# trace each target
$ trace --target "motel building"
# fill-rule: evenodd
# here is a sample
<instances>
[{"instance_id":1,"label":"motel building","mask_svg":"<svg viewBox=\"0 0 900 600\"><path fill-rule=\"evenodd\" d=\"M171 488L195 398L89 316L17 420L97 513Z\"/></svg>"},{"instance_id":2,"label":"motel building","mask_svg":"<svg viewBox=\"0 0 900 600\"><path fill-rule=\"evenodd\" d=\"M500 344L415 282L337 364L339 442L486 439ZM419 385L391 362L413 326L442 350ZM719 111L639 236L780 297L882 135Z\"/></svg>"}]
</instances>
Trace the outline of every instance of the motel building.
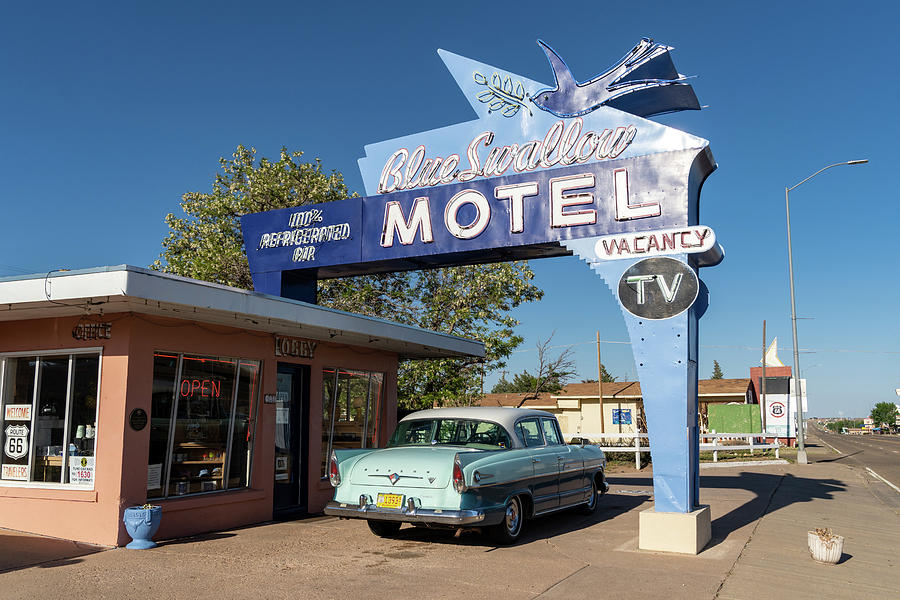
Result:
<instances>
[{"instance_id":1,"label":"motel building","mask_svg":"<svg viewBox=\"0 0 900 600\"><path fill-rule=\"evenodd\" d=\"M124 508L150 503L162 505L163 517L157 539L179 537L320 511L333 494L324 469L332 448L382 447L396 424L398 364L400 360L484 355L479 342L305 303L128 266L117 266L0 279L0 503L0 527L108 546L124 545L130 541L123 524Z\"/></svg>"}]
</instances>

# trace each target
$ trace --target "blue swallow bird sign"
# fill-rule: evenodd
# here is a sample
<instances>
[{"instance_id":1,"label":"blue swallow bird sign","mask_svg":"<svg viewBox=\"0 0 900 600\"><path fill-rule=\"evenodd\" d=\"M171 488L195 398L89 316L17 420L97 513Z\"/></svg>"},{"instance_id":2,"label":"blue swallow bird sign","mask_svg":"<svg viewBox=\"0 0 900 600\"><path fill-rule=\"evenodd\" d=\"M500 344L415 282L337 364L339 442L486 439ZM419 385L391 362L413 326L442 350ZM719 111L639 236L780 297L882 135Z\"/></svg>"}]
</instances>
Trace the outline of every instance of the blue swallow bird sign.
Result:
<instances>
[{"instance_id":1,"label":"blue swallow bird sign","mask_svg":"<svg viewBox=\"0 0 900 600\"><path fill-rule=\"evenodd\" d=\"M706 140L646 119L660 113L701 108L690 84L674 67L669 47L644 38L612 68L580 84L556 52L540 41L555 80L553 86L439 49L438 53L478 117L474 120L368 145L359 163L367 197L246 215L241 219L245 244L256 291L314 301L315 280L372 273L576 254L602 277L622 304L640 374L653 455L656 511L691 512L697 505L697 322L707 303L707 290L696 274L699 267L716 265L724 256L712 230L699 222L699 193L703 182L716 167Z\"/></svg>"}]
</instances>

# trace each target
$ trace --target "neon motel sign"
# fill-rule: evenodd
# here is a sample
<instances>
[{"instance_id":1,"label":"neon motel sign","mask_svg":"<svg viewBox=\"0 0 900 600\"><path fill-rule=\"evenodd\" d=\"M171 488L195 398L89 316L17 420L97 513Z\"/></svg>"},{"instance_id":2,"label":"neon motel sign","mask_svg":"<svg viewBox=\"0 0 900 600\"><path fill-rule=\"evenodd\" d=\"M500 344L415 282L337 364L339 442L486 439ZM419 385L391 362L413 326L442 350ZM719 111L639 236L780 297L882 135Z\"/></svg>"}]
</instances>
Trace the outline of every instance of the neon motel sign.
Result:
<instances>
[{"instance_id":1,"label":"neon motel sign","mask_svg":"<svg viewBox=\"0 0 900 600\"><path fill-rule=\"evenodd\" d=\"M696 323L705 308L707 292L696 270L722 261L723 252L712 229L699 221L699 193L704 180L716 167L707 141L647 119L655 114L701 108L691 86L675 69L668 46L644 39L609 69L589 80L578 82L555 51L539 41L553 71L553 86L445 51L437 51L476 115L475 120L368 145L359 164L367 196L243 216L241 228L256 291L314 301L316 279L383 272L576 254L606 281L619 299L633 343L654 450L654 480L656 510L686 512L697 504ZM671 335L674 343L652 346L643 341ZM662 371L664 365L675 365L678 375Z\"/></svg>"}]
</instances>

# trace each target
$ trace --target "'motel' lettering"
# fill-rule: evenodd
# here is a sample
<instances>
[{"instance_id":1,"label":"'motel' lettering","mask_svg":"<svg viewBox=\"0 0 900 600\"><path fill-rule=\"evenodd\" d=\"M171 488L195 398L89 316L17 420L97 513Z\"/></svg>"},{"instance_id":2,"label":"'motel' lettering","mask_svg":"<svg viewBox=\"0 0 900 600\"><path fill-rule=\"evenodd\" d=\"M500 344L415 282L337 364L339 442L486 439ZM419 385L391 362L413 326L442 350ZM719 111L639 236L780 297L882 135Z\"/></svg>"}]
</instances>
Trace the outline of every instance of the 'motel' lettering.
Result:
<instances>
[{"instance_id":1,"label":"'motel' lettering","mask_svg":"<svg viewBox=\"0 0 900 600\"><path fill-rule=\"evenodd\" d=\"M595 177L592 172L549 179L550 227L555 228L597 224L597 210L593 207L595 200ZM417 236L422 243L434 243L432 213L429 197L423 196L415 199L407 217L398 201L390 201L385 204L383 226L380 245L385 248L393 246L397 237L401 245L412 245ZM443 212L443 225L451 235L462 240L475 238L487 228L492 216L491 202L480 191L468 189L455 194L447 203ZM525 231L525 200L539 196L539 185L536 180L494 187L494 200L508 202L509 232L515 234ZM612 197L615 203L615 219L621 221L659 216L661 212L659 200L655 199L636 204L629 203L628 171L623 168L614 170ZM469 203L475 210L475 217L470 223L462 224L457 219L460 208Z\"/></svg>"}]
</instances>

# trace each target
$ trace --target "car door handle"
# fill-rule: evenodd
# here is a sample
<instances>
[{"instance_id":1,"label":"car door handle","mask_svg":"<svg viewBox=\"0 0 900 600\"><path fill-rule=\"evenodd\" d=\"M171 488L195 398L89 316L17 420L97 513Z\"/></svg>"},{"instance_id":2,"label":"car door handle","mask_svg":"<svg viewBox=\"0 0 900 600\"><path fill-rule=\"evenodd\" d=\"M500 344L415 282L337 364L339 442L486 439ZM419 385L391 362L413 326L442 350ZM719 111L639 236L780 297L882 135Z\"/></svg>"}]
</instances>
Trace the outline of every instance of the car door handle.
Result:
<instances>
[{"instance_id":1,"label":"car door handle","mask_svg":"<svg viewBox=\"0 0 900 600\"><path fill-rule=\"evenodd\" d=\"M537 463L541 462L539 458L533 457L532 458L532 463Z\"/></svg>"}]
</instances>

